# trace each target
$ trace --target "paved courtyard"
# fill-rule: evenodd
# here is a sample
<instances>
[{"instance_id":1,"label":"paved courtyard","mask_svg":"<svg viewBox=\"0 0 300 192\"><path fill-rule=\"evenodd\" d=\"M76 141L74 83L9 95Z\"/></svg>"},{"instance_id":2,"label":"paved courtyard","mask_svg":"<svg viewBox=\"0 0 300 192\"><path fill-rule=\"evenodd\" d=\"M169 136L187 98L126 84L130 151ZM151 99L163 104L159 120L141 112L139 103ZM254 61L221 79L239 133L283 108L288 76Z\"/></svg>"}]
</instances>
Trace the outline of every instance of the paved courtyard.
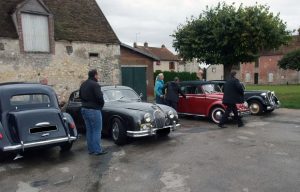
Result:
<instances>
[{"instance_id":1,"label":"paved courtyard","mask_svg":"<svg viewBox=\"0 0 300 192\"><path fill-rule=\"evenodd\" d=\"M0 192L55 192L63 191L70 192L85 191L90 192L94 191L113 192L182 192L207 192L252 192L300 191L300 110L280 109L264 116L250 116L244 118L246 126L238 129L236 125L229 125L227 129L218 129L217 126L205 119L186 117L181 118L182 128L172 134L167 138L156 138L152 137L132 140L129 144L120 147L115 145L108 139L104 139L104 145L111 151L105 156L89 156L86 150L84 135L76 142L72 151L67 153L60 153L58 147L48 150L27 152L24 157L16 160L0 163Z\"/></svg>"}]
</instances>

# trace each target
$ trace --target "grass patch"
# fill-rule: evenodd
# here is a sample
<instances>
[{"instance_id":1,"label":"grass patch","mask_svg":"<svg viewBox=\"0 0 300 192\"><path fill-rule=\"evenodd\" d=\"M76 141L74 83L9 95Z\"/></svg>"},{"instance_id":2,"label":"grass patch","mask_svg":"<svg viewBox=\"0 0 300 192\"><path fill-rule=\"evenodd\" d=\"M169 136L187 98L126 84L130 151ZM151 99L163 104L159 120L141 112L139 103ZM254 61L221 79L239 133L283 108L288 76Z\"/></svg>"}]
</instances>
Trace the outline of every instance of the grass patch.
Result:
<instances>
[{"instance_id":1,"label":"grass patch","mask_svg":"<svg viewBox=\"0 0 300 192\"><path fill-rule=\"evenodd\" d=\"M300 109L300 85L246 85L246 90L268 90L275 91L275 94L278 98L281 103L281 107L285 108Z\"/></svg>"}]
</instances>

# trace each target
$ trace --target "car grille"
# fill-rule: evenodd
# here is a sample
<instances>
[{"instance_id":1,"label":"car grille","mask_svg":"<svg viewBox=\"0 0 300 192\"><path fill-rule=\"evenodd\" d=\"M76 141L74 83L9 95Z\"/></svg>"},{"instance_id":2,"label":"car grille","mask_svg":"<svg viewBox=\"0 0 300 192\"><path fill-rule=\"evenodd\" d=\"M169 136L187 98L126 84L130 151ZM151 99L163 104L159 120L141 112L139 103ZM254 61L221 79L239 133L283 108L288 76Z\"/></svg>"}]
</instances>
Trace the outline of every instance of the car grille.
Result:
<instances>
[{"instance_id":1,"label":"car grille","mask_svg":"<svg viewBox=\"0 0 300 192\"><path fill-rule=\"evenodd\" d=\"M164 127L165 123L165 116L164 112L163 112L160 110L155 110L153 115L154 117L154 126L158 128L160 128Z\"/></svg>"},{"instance_id":2,"label":"car grille","mask_svg":"<svg viewBox=\"0 0 300 192\"><path fill-rule=\"evenodd\" d=\"M267 96L269 103L273 104L274 100L273 102L274 98L273 100L273 96L272 92L268 92L267 95Z\"/></svg>"}]
</instances>

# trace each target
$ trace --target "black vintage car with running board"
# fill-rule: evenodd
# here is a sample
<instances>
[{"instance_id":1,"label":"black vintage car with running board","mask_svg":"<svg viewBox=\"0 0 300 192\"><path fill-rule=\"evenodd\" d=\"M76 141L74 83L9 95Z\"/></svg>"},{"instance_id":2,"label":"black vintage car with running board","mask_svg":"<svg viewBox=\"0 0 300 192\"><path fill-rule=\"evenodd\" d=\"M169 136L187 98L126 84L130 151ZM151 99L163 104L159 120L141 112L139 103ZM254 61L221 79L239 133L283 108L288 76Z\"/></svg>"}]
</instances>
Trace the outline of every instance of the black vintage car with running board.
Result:
<instances>
[{"instance_id":1,"label":"black vintage car with running board","mask_svg":"<svg viewBox=\"0 0 300 192\"><path fill-rule=\"evenodd\" d=\"M0 159L4 159L9 154L22 152L28 149L46 147L60 146L62 151L70 150L74 141L77 139L77 132L75 124L72 118L69 114L61 112L58 103L57 97L54 91L50 86L33 83L10 82L12 83L4 83L0 84Z\"/></svg>"}]
</instances>

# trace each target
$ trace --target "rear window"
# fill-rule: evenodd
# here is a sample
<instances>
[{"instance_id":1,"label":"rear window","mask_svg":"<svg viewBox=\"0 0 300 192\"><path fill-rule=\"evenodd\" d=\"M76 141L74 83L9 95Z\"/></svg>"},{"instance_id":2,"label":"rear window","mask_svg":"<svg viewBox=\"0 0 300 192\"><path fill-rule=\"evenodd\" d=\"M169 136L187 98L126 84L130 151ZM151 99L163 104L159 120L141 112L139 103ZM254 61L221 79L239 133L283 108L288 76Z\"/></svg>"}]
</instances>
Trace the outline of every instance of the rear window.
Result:
<instances>
[{"instance_id":1,"label":"rear window","mask_svg":"<svg viewBox=\"0 0 300 192\"><path fill-rule=\"evenodd\" d=\"M10 104L14 106L21 105L39 104L41 104L50 103L50 99L48 95L42 94L28 94L26 95L16 95L11 97L10 100Z\"/></svg>"}]
</instances>

